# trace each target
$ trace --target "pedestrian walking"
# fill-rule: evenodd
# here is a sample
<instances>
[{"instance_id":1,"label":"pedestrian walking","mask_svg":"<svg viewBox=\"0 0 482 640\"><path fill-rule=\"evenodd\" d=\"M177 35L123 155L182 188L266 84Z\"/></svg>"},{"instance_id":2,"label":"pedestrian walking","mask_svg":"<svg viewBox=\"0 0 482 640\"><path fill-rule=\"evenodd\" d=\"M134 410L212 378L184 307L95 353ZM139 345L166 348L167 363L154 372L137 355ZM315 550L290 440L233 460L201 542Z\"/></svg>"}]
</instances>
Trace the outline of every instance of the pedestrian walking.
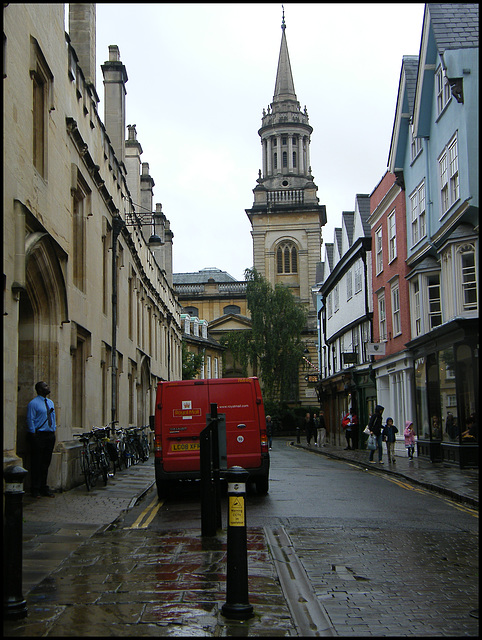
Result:
<instances>
[{"instance_id":1,"label":"pedestrian walking","mask_svg":"<svg viewBox=\"0 0 482 640\"><path fill-rule=\"evenodd\" d=\"M320 422L318 417L316 413L314 413L313 416L313 420L312 435L315 446L318 446L318 431Z\"/></svg>"},{"instance_id":2,"label":"pedestrian walking","mask_svg":"<svg viewBox=\"0 0 482 640\"><path fill-rule=\"evenodd\" d=\"M305 429L307 441L307 444L310 446L313 433L314 424L313 417L310 412L307 412L305 416Z\"/></svg>"},{"instance_id":3,"label":"pedestrian walking","mask_svg":"<svg viewBox=\"0 0 482 640\"><path fill-rule=\"evenodd\" d=\"M382 456L383 455L382 448L382 416L384 409L384 407L380 405L376 405L374 413L371 416L369 420L368 426L370 433L375 436L376 440L377 448L374 450L370 450L370 454L369 463L375 463L374 458L375 451L378 451L378 463L383 465Z\"/></svg>"},{"instance_id":4,"label":"pedestrian walking","mask_svg":"<svg viewBox=\"0 0 482 640\"><path fill-rule=\"evenodd\" d=\"M415 439L415 435L413 427L413 423L410 421L406 421L406 425L405 427L404 434L405 446L407 450L408 458L413 461Z\"/></svg>"},{"instance_id":5,"label":"pedestrian walking","mask_svg":"<svg viewBox=\"0 0 482 640\"><path fill-rule=\"evenodd\" d=\"M358 418L354 412L352 407L342 420L342 428L344 429L347 446L345 450L355 449L354 440L355 442L355 431L358 426Z\"/></svg>"},{"instance_id":6,"label":"pedestrian walking","mask_svg":"<svg viewBox=\"0 0 482 640\"><path fill-rule=\"evenodd\" d=\"M268 441L269 450L273 449L272 448L272 444L273 426L272 420L270 415L266 415L266 429Z\"/></svg>"},{"instance_id":7,"label":"pedestrian walking","mask_svg":"<svg viewBox=\"0 0 482 640\"><path fill-rule=\"evenodd\" d=\"M398 429L393 423L393 419L390 417L388 417L385 425L382 431L382 438L386 443L387 454L389 463L396 463L395 454L394 454L396 439L396 433L398 433Z\"/></svg>"},{"instance_id":8,"label":"pedestrian walking","mask_svg":"<svg viewBox=\"0 0 482 640\"><path fill-rule=\"evenodd\" d=\"M318 437L318 446L321 447L325 447L326 445L326 425L324 415L324 410L320 410L319 420Z\"/></svg>"},{"instance_id":9,"label":"pedestrian walking","mask_svg":"<svg viewBox=\"0 0 482 640\"><path fill-rule=\"evenodd\" d=\"M34 386L38 395L27 404L27 428L31 454L31 492L33 497L48 496L46 497L55 497L47 484L47 477L55 442L56 423L54 402L46 397L50 394L50 388L46 382L41 381Z\"/></svg>"}]
</instances>

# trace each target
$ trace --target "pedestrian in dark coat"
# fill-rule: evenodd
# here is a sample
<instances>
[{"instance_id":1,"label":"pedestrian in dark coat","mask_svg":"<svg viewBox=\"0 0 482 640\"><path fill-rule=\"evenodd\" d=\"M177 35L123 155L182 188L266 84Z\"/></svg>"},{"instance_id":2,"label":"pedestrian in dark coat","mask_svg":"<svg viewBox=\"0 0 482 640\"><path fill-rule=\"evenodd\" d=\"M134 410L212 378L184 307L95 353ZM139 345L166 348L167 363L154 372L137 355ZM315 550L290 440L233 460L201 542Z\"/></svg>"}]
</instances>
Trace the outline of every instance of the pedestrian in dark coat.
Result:
<instances>
[{"instance_id":1,"label":"pedestrian in dark coat","mask_svg":"<svg viewBox=\"0 0 482 640\"><path fill-rule=\"evenodd\" d=\"M396 463L394 452L396 439L396 433L398 433L398 429L393 423L393 419L390 417L388 417L382 431L382 438L386 443L388 462L391 463L391 462Z\"/></svg>"},{"instance_id":2,"label":"pedestrian in dark coat","mask_svg":"<svg viewBox=\"0 0 482 640\"><path fill-rule=\"evenodd\" d=\"M314 424L314 420L312 414L308 411L305 416L305 429L306 433L307 443L310 447L311 441L312 436L313 438Z\"/></svg>"},{"instance_id":3,"label":"pedestrian in dark coat","mask_svg":"<svg viewBox=\"0 0 482 640\"><path fill-rule=\"evenodd\" d=\"M380 405L376 405L375 410L369 420L368 426L370 433L374 435L377 441L378 460L379 464L383 464L382 457L382 416L384 409L384 407ZM374 457L375 450L371 450L370 455L369 462L374 463L373 457Z\"/></svg>"}]
</instances>

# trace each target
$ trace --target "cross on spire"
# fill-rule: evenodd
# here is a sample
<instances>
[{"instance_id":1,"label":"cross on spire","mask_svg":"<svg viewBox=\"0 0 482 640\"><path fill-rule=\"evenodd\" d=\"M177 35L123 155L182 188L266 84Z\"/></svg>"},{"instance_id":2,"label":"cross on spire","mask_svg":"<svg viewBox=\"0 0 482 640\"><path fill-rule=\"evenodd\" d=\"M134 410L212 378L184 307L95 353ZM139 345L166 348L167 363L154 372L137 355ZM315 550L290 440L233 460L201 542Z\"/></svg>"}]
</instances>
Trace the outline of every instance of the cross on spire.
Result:
<instances>
[{"instance_id":1,"label":"cross on spire","mask_svg":"<svg viewBox=\"0 0 482 640\"><path fill-rule=\"evenodd\" d=\"M284 31L286 27L284 13L284 5L282 5L282 23L281 27L283 30Z\"/></svg>"}]
</instances>

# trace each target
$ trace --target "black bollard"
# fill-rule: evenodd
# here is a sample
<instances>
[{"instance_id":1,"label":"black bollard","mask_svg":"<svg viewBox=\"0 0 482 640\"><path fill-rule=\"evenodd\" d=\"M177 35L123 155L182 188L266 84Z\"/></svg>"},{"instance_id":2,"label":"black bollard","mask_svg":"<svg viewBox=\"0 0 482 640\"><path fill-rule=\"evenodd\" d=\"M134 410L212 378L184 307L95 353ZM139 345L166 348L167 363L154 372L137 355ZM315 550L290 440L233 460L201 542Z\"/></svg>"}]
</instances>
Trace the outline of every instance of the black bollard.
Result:
<instances>
[{"instance_id":1,"label":"black bollard","mask_svg":"<svg viewBox=\"0 0 482 640\"><path fill-rule=\"evenodd\" d=\"M23 482L27 472L22 466L9 466L4 471L5 488L4 547L4 617L10 619L17 619L24 618L28 611L25 600L22 594L22 565L23 507L22 502L24 493L23 488Z\"/></svg>"},{"instance_id":2,"label":"black bollard","mask_svg":"<svg viewBox=\"0 0 482 640\"><path fill-rule=\"evenodd\" d=\"M240 620L245 620L253 616L253 607L249 604L248 587L247 544L245 499L246 491L246 483L249 473L239 466L233 466L224 474L228 484L228 515L227 548L226 591L226 602L222 607L222 613L225 617Z\"/></svg>"},{"instance_id":3,"label":"black bollard","mask_svg":"<svg viewBox=\"0 0 482 640\"><path fill-rule=\"evenodd\" d=\"M297 427L296 430L297 440L297 444L300 444L300 427Z\"/></svg>"}]
</instances>

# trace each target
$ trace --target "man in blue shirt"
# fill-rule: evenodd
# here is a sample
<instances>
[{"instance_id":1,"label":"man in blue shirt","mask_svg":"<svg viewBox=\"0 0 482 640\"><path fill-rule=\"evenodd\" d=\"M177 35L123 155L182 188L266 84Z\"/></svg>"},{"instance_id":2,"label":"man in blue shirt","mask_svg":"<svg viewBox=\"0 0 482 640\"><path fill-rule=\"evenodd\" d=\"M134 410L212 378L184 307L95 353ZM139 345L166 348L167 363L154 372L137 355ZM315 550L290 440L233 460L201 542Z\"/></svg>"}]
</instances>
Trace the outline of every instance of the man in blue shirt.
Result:
<instances>
[{"instance_id":1,"label":"man in blue shirt","mask_svg":"<svg viewBox=\"0 0 482 640\"><path fill-rule=\"evenodd\" d=\"M54 403L46 396L50 394L50 389L47 383L41 381L34 386L38 396L30 401L27 408L27 428L30 441L31 457L31 491L33 497L47 496L54 497L47 484L47 476L55 442L56 425Z\"/></svg>"}]
</instances>

